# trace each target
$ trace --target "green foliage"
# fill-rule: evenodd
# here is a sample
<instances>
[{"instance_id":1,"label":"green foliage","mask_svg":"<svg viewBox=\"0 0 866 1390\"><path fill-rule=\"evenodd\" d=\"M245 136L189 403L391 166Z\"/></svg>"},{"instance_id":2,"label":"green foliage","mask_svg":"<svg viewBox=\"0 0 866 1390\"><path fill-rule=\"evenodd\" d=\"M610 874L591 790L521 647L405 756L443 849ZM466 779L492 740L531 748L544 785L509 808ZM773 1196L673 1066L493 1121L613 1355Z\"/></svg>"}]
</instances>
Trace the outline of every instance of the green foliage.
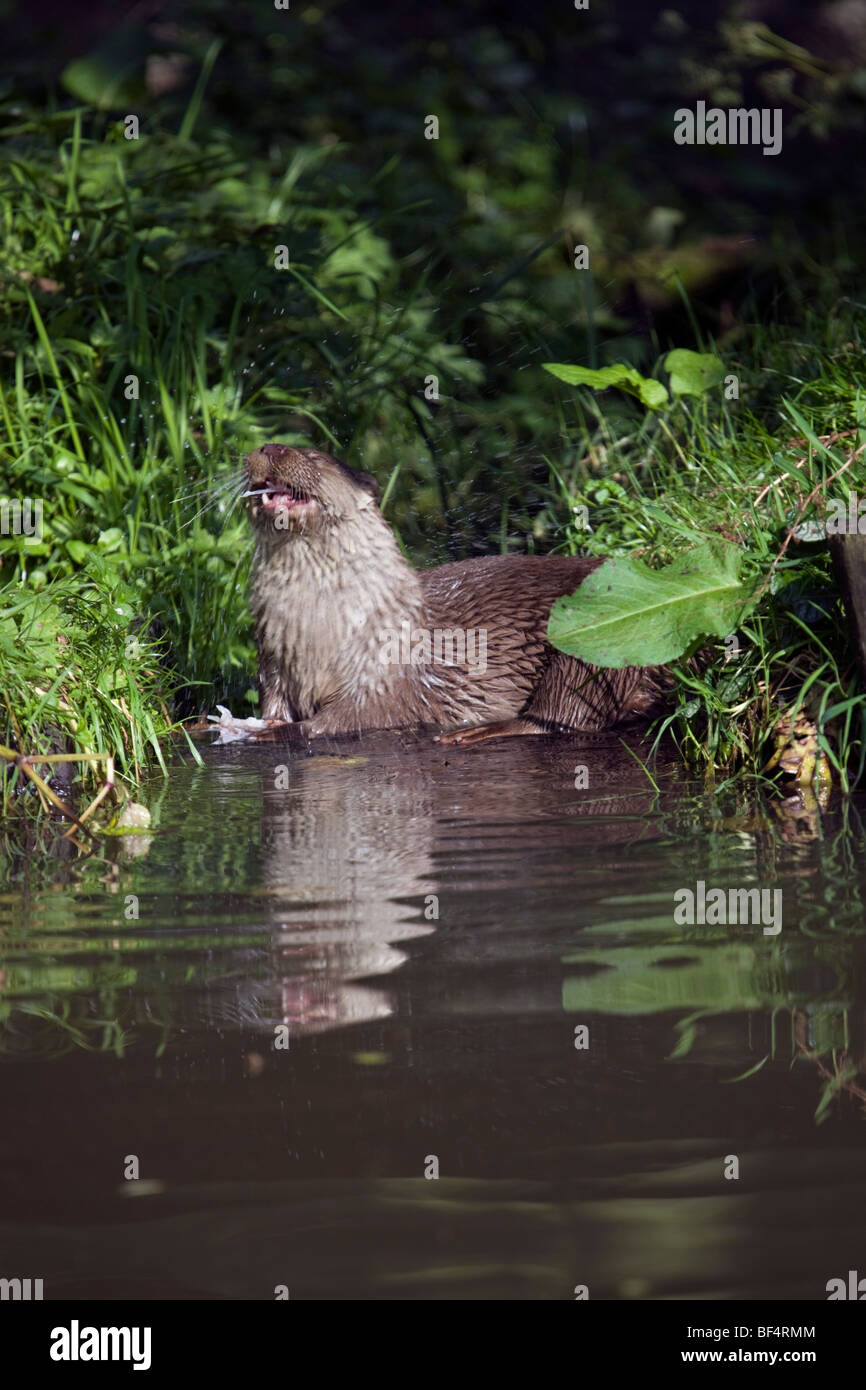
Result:
<instances>
[{"instance_id":1,"label":"green foliage","mask_svg":"<svg viewBox=\"0 0 866 1390\"><path fill-rule=\"evenodd\" d=\"M650 410L660 411L669 405L669 396L664 384L655 379L643 376L627 364L617 363L602 369L592 369L576 365L556 363L544 363L544 369L557 378L571 385L585 385L599 391L615 387L636 398ZM716 355L679 348L668 353L663 363L670 376L670 390L673 397L692 396L703 396L718 386L725 376L725 366Z\"/></svg>"},{"instance_id":2,"label":"green foliage","mask_svg":"<svg viewBox=\"0 0 866 1390\"><path fill-rule=\"evenodd\" d=\"M857 313L859 236L833 226L822 256L792 239L790 205L775 197L768 213L751 202L742 151L722 151L732 183L715 201L676 185L665 162L646 157L659 127L609 115L605 82L577 108L570 88L537 79L537 40L517 26L504 38L472 13L456 32L449 23L404 64L370 30L356 43L354 7L309 7L303 14L193 0L170 37L119 25L63 72L60 100L37 107L27 86L2 97L0 317L5 370L0 377L0 495L45 499L42 542L0 537L4 597L70 585L124 588L131 612L163 634L164 667L178 672L184 710L227 702L242 713L254 667L246 589L252 543L232 486L243 453L268 439L322 444L380 476L390 518L412 560L428 563L475 553L557 547L664 563L720 526L737 535L747 564L766 574L800 505L796 487L821 485L845 459L809 438L860 425L865 358ZM640 75L644 114L717 80L731 88L764 62L789 61L809 90L803 123L857 129L863 110L853 78L827 80L783 42L768 53L721 29L696 67L691 46L663 24L639 60L618 56L623 91ZM763 639L808 674L819 667L810 637L793 631L785 592L828 592L827 554L813 545L807 557L789 549L765 598ZM746 304L726 339L717 310L716 284L753 265L780 276L778 233L790 273L777 324ZM730 696L731 670L719 676L713 716L682 715L677 727L714 757L738 745L743 691ZM5 717L41 707L28 682L0 693ZM746 681L765 722L771 704L760 652ZM168 58L186 75L157 93L149 71ZM587 52L612 51L605 25L581 29ZM827 710L849 699L851 674L843 659ZM840 616L818 619L833 651L844 649ZM720 400L721 370L742 381L741 402ZM423 139L423 112L443 112L438 141ZM572 248L592 243L592 270L575 271ZM791 435L807 438L807 464L791 467ZM123 115L141 110L140 139L124 139ZM155 722L168 687L159 675L148 706ZM683 684L683 709L711 700ZM289 270L274 270L275 246L290 248ZM438 377L439 401L424 393L429 377ZM602 396L573 385L621 388Z\"/></svg>"},{"instance_id":3,"label":"green foliage","mask_svg":"<svg viewBox=\"0 0 866 1390\"><path fill-rule=\"evenodd\" d=\"M712 635L723 637L732 632L747 611L748 592L739 580L740 556L735 547L717 540L689 550L661 570L654 571L634 555L607 561L584 581L577 593L557 600L552 609L548 630L551 642L559 649L594 664L610 668L668 663L693 649L698 640Z\"/></svg>"},{"instance_id":4,"label":"green foliage","mask_svg":"<svg viewBox=\"0 0 866 1390\"><path fill-rule=\"evenodd\" d=\"M643 377L634 369L624 364L617 364L597 370L569 364L547 363L543 366L550 374L572 385L587 385L598 391L616 387L636 397L649 409L660 410L668 403L668 393L663 384L653 379Z\"/></svg>"},{"instance_id":5,"label":"green foliage","mask_svg":"<svg viewBox=\"0 0 866 1390\"><path fill-rule=\"evenodd\" d=\"M112 755L133 781L153 759L162 764L162 742L172 725L162 697L171 684L161 666L161 652L134 624L136 592L120 578L112 566L95 556L79 577L51 582L38 592L26 586L0 588L0 744L33 755L78 749ZM1 766L3 811L9 811L13 798L27 786L15 771L6 774ZM93 781L92 768L78 774L83 782ZM36 767L46 779L50 772L45 764Z\"/></svg>"},{"instance_id":6,"label":"green foliage","mask_svg":"<svg viewBox=\"0 0 866 1390\"><path fill-rule=\"evenodd\" d=\"M796 275L786 283L784 316L778 322L754 323L724 365L741 383L741 399L729 401L718 387L698 397L676 397L667 412L649 412L636 403L586 397L577 404L582 457L567 468L551 462L557 491L551 495L548 530L558 525L564 549L602 556L638 555L657 567L721 532L738 546L750 588L758 587L761 602L739 631L737 652L725 648L698 673L686 663L677 669L676 711L659 727L675 735L685 756L707 768L744 769L758 777L766 760L766 740L782 709L803 698L840 786L862 776L866 759L866 711L821 520L833 511L833 499L866 491L864 394L859 383L866 369L866 345L856 304L839 304L836 278L828 273L812 293L818 297L810 304ZM793 316L802 325L794 338L785 321Z\"/></svg>"},{"instance_id":7,"label":"green foliage","mask_svg":"<svg viewBox=\"0 0 866 1390\"><path fill-rule=\"evenodd\" d=\"M718 357L712 354L700 353L680 348L670 351L665 358L664 365L670 376L670 388L673 396L703 396L715 388L723 381L725 374L724 365Z\"/></svg>"}]
</instances>

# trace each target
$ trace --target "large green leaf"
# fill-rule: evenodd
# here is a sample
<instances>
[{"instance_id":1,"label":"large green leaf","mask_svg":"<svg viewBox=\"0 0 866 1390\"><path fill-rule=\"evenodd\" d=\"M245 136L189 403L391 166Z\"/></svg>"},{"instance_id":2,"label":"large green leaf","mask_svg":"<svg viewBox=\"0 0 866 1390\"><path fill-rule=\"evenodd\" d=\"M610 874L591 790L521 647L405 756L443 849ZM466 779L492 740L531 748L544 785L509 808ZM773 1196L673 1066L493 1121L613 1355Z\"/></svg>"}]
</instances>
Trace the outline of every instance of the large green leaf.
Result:
<instances>
[{"instance_id":1,"label":"large green leaf","mask_svg":"<svg viewBox=\"0 0 866 1390\"><path fill-rule=\"evenodd\" d=\"M725 366L719 358L711 354L697 353L687 349L675 349L667 354L664 363L665 369L670 373L670 388L674 396L692 395L701 396L720 384L725 377Z\"/></svg>"},{"instance_id":2,"label":"large green leaf","mask_svg":"<svg viewBox=\"0 0 866 1390\"><path fill-rule=\"evenodd\" d=\"M544 363L544 369L559 379L571 385L586 385L598 390L616 387L637 397L647 408L660 411L668 402L668 391L662 383L652 378L645 378L633 368L623 364L616 364L597 370L569 364Z\"/></svg>"},{"instance_id":3,"label":"large green leaf","mask_svg":"<svg viewBox=\"0 0 866 1390\"><path fill-rule=\"evenodd\" d=\"M556 600L549 619L548 636L554 647L598 666L620 668L631 665L653 665L672 661L689 650L700 638L712 635L724 637L733 631L745 612L749 596L739 580L740 551L723 541L709 541L684 554L658 572L650 569L639 557L611 558L585 579L577 593Z\"/></svg>"}]
</instances>

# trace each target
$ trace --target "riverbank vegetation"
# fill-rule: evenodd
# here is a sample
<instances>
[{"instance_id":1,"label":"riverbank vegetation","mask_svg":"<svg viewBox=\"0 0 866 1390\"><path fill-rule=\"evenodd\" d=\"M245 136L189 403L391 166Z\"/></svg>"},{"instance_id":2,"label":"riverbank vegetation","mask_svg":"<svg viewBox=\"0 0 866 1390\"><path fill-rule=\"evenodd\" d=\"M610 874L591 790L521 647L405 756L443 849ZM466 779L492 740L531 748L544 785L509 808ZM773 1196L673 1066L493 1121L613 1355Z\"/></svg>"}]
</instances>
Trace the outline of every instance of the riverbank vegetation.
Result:
<instances>
[{"instance_id":1,"label":"riverbank vegetation","mask_svg":"<svg viewBox=\"0 0 866 1390\"><path fill-rule=\"evenodd\" d=\"M13 60L2 101L2 331L0 496L41 502L40 529L0 535L0 741L10 754L79 753L77 792L93 795L109 753L128 786L166 756L177 719L222 705L254 713L254 659L247 596L250 536L230 486L244 451L268 439L323 446L380 478L388 518L418 565L498 550L582 550L662 564L710 534L740 547L745 574L760 597L737 640L700 672L681 666L669 730L704 772L759 776L781 707L807 708L842 786L862 772L866 717L821 520L833 500L866 491L860 190L832 191L833 164L862 132L864 105L847 67L753 25L751 45L722 24L699 31L657 16L638 54L608 17L554 42L523 23L497 29L477 3L452 41L441 26L382 35L343 4L279 17L213 4L187 6L176 23L131 31L107 17L85 53L59 58L48 76ZM754 150L676 151L669 137L673 107L718 91L746 101L772 78L785 114L787 147L773 160ZM716 356L724 375L699 394L674 394L656 411L616 389L601 393L554 378L543 364L622 365L671 385L663 360L678 347ZM19 767L4 778L4 810L39 799ZM582 85L562 59L563 44L589 74ZM425 139L428 115L438 113L438 139ZM287 268L274 269L277 246L288 248Z\"/></svg>"}]
</instances>

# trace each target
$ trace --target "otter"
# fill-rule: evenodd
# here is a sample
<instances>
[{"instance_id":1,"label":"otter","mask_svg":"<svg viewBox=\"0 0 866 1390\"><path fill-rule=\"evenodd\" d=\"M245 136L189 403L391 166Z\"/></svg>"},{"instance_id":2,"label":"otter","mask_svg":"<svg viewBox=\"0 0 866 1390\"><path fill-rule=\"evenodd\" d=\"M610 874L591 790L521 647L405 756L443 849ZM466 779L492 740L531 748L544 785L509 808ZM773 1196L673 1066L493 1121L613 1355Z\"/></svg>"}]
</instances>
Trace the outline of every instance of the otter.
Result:
<instances>
[{"instance_id":1,"label":"otter","mask_svg":"<svg viewBox=\"0 0 866 1390\"><path fill-rule=\"evenodd\" d=\"M546 637L550 608L558 597L572 593L602 561L596 558L507 555L475 558L418 571L410 567L378 505L379 490L375 479L318 450L270 443L252 451L245 460L248 507L256 538L252 593L259 661L259 682L263 719L299 725L306 738L395 728L436 729L442 742L467 744L494 737L560 730L603 731L652 715L666 683L659 668L600 669L556 650Z\"/></svg>"}]
</instances>

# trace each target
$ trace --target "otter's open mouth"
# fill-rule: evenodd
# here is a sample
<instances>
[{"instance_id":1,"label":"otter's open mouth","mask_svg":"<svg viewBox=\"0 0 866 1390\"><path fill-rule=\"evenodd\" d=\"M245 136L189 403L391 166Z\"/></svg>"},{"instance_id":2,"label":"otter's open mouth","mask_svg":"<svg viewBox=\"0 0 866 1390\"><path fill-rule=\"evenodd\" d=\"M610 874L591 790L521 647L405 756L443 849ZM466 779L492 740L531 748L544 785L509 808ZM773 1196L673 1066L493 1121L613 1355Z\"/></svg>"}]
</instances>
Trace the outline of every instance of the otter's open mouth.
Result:
<instances>
[{"instance_id":1,"label":"otter's open mouth","mask_svg":"<svg viewBox=\"0 0 866 1390\"><path fill-rule=\"evenodd\" d=\"M300 512L314 508L318 505L316 499L292 486L269 478L259 486L248 490L241 495L245 497L256 497L260 499L259 504L263 512L273 515Z\"/></svg>"}]
</instances>

